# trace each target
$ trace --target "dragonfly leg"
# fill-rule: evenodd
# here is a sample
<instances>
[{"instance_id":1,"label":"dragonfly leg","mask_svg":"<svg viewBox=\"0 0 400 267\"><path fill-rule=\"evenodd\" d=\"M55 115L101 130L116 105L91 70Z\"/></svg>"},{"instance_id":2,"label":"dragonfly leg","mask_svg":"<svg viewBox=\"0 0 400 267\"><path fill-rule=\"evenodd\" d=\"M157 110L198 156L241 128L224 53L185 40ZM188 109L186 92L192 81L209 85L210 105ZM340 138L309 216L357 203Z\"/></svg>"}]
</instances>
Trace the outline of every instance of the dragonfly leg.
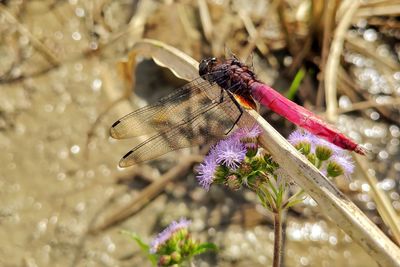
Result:
<instances>
[{"instance_id":1,"label":"dragonfly leg","mask_svg":"<svg viewBox=\"0 0 400 267\"><path fill-rule=\"evenodd\" d=\"M221 104L223 102L224 98L224 90L221 86L221 91L220 95L219 104Z\"/></svg>"},{"instance_id":2,"label":"dragonfly leg","mask_svg":"<svg viewBox=\"0 0 400 267\"><path fill-rule=\"evenodd\" d=\"M231 99L235 105L238 109L240 113L236 120L235 121L232 125L232 126L225 135L227 135L231 132L234 127L238 122L242 116L243 114L243 109L240 105L236 100L232 94L228 91L227 90L228 95Z\"/></svg>"}]
</instances>

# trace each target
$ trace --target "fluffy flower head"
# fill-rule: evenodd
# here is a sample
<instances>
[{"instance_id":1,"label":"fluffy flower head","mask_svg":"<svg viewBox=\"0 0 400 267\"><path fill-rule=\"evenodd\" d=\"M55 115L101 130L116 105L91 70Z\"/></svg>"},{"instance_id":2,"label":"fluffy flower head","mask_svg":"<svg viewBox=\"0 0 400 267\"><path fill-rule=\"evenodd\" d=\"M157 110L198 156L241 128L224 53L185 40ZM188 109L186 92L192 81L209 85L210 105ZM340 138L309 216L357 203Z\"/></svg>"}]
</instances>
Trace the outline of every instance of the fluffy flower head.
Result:
<instances>
[{"instance_id":1,"label":"fluffy flower head","mask_svg":"<svg viewBox=\"0 0 400 267\"><path fill-rule=\"evenodd\" d=\"M216 161L218 164L222 164L229 168L234 170L238 168L240 164L244 159L246 155L247 150L245 145L236 139L232 138L228 138L228 139L222 141L218 143L216 147L215 146Z\"/></svg>"},{"instance_id":2,"label":"fluffy flower head","mask_svg":"<svg viewBox=\"0 0 400 267\"><path fill-rule=\"evenodd\" d=\"M319 162L324 164L319 164L321 172L330 177L335 177L343 174L348 177L353 172L354 168L354 164L349 155L341 148L333 144L310 133L303 130L296 130L289 136L288 141L294 146L307 156L307 157L314 165Z\"/></svg>"},{"instance_id":3,"label":"fluffy flower head","mask_svg":"<svg viewBox=\"0 0 400 267\"><path fill-rule=\"evenodd\" d=\"M215 148L213 147L209 153L204 159L204 160L197 168L198 175L196 177L199 183L204 189L209 190L211 183L213 182L216 169L218 166L217 161L217 157L215 152Z\"/></svg>"},{"instance_id":4,"label":"fluffy flower head","mask_svg":"<svg viewBox=\"0 0 400 267\"><path fill-rule=\"evenodd\" d=\"M160 246L162 246L168 240L173 236L173 234L180 230L188 228L188 227L191 223L191 221L184 218L182 218L178 221L174 221L166 228L160 233L157 236L151 243L150 246L150 253L155 254Z\"/></svg>"}]
</instances>

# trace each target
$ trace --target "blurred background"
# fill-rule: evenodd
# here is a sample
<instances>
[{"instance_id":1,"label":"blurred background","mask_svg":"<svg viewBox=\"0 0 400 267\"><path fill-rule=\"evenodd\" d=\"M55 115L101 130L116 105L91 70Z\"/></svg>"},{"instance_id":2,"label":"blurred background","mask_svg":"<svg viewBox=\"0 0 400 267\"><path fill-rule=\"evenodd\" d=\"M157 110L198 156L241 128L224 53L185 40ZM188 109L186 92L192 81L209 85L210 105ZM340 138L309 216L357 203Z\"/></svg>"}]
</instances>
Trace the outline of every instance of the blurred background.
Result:
<instances>
[{"instance_id":1,"label":"blurred background","mask_svg":"<svg viewBox=\"0 0 400 267\"><path fill-rule=\"evenodd\" d=\"M136 244L119 231L125 229L135 232L147 241L169 223L183 216L193 219L192 229L198 239L216 243L220 248L219 254L209 253L197 260L198 266L270 266L272 261L273 231L270 217L258 206L255 194L245 190L233 192L221 186L213 186L208 193L197 185L194 168L206 151L197 149L177 151L144 165L123 169L117 167L118 159L142 139L115 141L108 137L109 126L117 119L138 107L154 101L186 82L174 76L171 72L139 54L131 68L123 67L129 53L141 38L150 38L164 42L186 53L197 60L210 56L222 57L233 54L252 65L259 78L296 102L330 120L342 131L372 151L357 169L351 180L338 179L334 182L348 196L387 234L396 242L393 230L377 211L379 206L371 192L372 185L383 191L388 203L387 208L398 215L400 208L400 108L400 18L400 2L395 0L343 1L295 0L194 0L166 1L54 0L2 0L0 7L0 266L150 266ZM285 223L284 266L377 266L374 260L328 219L321 215L315 202L309 198L289 211ZM269 110L260 110L266 119L286 137L295 127ZM333 92L334 98L325 98L326 92ZM371 185L366 178L378 180Z\"/></svg>"}]
</instances>

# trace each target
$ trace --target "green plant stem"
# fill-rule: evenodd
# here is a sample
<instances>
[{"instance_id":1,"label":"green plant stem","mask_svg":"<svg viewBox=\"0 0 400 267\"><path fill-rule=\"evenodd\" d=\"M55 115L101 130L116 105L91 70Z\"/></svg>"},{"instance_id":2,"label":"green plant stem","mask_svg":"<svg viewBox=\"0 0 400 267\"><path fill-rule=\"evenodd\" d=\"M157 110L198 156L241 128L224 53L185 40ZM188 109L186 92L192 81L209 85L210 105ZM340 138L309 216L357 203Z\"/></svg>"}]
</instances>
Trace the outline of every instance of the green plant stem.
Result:
<instances>
[{"instance_id":1,"label":"green plant stem","mask_svg":"<svg viewBox=\"0 0 400 267\"><path fill-rule=\"evenodd\" d=\"M281 210L278 210L274 211L274 246L273 263L273 267L280 267L281 263L282 245L282 212Z\"/></svg>"}]
</instances>

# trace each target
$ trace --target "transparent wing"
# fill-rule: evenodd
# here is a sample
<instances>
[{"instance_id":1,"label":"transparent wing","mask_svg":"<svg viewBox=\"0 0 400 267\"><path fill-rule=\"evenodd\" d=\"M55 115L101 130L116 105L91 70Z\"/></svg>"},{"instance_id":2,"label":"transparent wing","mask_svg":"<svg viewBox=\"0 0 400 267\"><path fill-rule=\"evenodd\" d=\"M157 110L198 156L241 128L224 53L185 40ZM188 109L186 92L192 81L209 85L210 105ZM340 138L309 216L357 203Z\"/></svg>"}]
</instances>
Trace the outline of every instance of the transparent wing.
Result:
<instances>
[{"instance_id":1,"label":"transparent wing","mask_svg":"<svg viewBox=\"0 0 400 267\"><path fill-rule=\"evenodd\" d=\"M122 158L119 164L122 168L155 158L171 151L196 145L209 143L219 139L230 131L238 119L241 115L241 111L235 103L231 99L226 91L222 91L218 86L211 86L214 88L208 88L207 93L212 99L206 97L201 100L208 101L179 123L167 129L161 131L147 140L135 147ZM210 83L208 86L211 87Z\"/></svg>"},{"instance_id":2,"label":"transparent wing","mask_svg":"<svg viewBox=\"0 0 400 267\"><path fill-rule=\"evenodd\" d=\"M136 110L123 117L114 123L110 130L110 135L116 139L122 139L139 136L152 133L156 133L188 120L192 117L192 115L209 103L209 99L204 91L209 90L208 88L213 86L211 83L201 78L198 78L188 83L171 94L161 99L155 103ZM222 79L227 79L225 75L220 75Z\"/></svg>"}]
</instances>

